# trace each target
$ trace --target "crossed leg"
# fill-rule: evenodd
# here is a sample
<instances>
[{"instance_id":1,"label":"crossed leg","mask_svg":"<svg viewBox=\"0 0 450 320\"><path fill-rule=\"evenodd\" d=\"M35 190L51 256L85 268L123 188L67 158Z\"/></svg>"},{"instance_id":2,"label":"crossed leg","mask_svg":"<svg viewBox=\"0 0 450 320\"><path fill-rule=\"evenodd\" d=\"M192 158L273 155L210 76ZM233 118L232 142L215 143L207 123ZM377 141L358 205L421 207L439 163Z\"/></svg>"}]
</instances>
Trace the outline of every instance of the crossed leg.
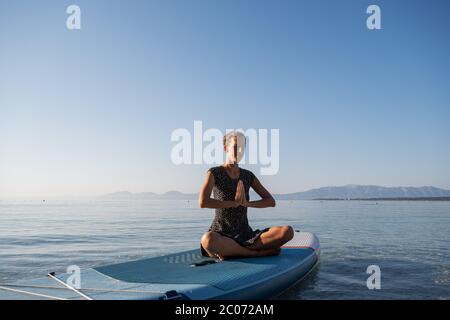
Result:
<instances>
[{"instance_id":1,"label":"crossed leg","mask_svg":"<svg viewBox=\"0 0 450 320\"><path fill-rule=\"evenodd\" d=\"M262 233L255 243L249 246L244 247L232 239L215 232L207 232L202 236L201 243L206 252L212 257L217 257L222 260L232 257L250 257L275 255L279 254L281 246L293 238L293 229L289 226L275 226L277 227L272 227L266 232Z\"/></svg>"},{"instance_id":2,"label":"crossed leg","mask_svg":"<svg viewBox=\"0 0 450 320\"><path fill-rule=\"evenodd\" d=\"M261 234L255 242L255 243L251 245L246 247L247 248L254 250L268 249L279 248L287 242L293 238L294 234L293 228L290 226L273 226L267 231Z\"/></svg>"}]
</instances>

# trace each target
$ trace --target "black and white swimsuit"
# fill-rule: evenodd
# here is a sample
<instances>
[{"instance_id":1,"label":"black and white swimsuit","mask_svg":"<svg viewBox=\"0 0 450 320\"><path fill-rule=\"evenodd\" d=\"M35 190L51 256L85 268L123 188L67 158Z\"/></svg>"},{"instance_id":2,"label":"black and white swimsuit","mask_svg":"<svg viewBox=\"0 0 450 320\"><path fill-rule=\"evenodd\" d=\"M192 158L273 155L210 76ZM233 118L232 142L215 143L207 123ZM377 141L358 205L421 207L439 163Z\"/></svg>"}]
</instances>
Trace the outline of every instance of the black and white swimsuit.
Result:
<instances>
[{"instance_id":1,"label":"black and white swimsuit","mask_svg":"<svg viewBox=\"0 0 450 320\"><path fill-rule=\"evenodd\" d=\"M261 234L269 230L269 228L252 230L248 223L247 212L247 207L241 206L233 208L219 208L215 209L215 216L208 231L214 231L231 238L243 246L248 246L254 243ZM215 181L213 189L213 195L214 199L224 201L233 201L235 197L238 181L242 180L244 184L245 194L247 201L249 201L249 190L253 183L255 176L251 171L240 168L240 174L238 178L233 179L227 174L226 169L222 166L209 168L208 172L213 174ZM203 256L209 256L208 254L200 244L201 251Z\"/></svg>"}]
</instances>

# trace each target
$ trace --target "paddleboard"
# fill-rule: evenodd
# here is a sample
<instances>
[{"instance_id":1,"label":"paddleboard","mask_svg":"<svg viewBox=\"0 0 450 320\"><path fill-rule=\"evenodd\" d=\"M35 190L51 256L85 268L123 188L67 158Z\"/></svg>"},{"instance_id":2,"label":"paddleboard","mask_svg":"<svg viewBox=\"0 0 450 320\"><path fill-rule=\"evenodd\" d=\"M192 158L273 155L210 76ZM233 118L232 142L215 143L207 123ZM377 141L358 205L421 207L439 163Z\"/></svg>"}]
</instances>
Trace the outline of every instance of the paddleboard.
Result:
<instances>
[{"instance_id":1,"label":"paddleboard","mask_svg":"<svg viewBox=\"0 0 450 320\"><path fill-rule=\"evenodd\" d=\"M13 284L0 284L0 299L44 299L109 300L113 299L178 300L237 299L267 299L274 298L307 276L318 264L320 257L320 246L318 238L313 233L296 231L293 238L282 247L280 254L276 256L236 258L222 261L202 256L199 248L161 256L81 270L79 289L69 285L74 282L70 278L73 274L64 273L57 275L52 273L38 279L17 282Z\"/></svg>"}]
</instances>

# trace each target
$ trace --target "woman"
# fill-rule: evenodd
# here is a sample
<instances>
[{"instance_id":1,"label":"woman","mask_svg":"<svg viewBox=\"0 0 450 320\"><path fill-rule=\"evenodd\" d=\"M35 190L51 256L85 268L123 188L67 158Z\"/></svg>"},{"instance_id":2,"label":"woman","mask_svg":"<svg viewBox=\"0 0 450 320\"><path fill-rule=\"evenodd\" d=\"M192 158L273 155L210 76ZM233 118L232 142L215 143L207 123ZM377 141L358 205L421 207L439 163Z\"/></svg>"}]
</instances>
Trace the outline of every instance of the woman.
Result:
<instances>
[{"instance_id":1,"label":"woman","mask_svg":"<svg viewBox=\"0 0 450 320\"><path fill-rule=\"evenodd\" d=\"M200 247L203 256L218 257L221 261L231 257L250 257L276 255L280 253L280 247L294 237L293 228L289 226L274 226L261 230L252 230L248 223L247 214L247 207L258 208L275 207L275 201L271 195L262 185L252 172L239 167L238 163L242 158L245 147L245 136L239 132L230 132L223 137L224 150L228 156L224 165L210 168L199 193L199 207L204 208L216 208L215 217L208 231L202 236ZM251 186L262 199L255 201L249 201L249 190ZM210 198L212 190L215 198Z\"/></svg>"}]
</instances>

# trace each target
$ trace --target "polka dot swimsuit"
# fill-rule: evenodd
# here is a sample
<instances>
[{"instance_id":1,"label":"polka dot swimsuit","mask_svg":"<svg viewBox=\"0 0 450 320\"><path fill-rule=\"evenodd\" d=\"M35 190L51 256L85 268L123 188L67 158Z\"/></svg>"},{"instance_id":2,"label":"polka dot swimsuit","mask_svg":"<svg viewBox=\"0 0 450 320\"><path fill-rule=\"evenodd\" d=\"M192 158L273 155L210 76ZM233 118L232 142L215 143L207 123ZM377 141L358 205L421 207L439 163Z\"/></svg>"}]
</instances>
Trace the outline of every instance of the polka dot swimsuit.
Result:
<instances>
[{"instance_id":1,"label":"polka dot swimsuit","mask_svg":"<svg viewBox=\"0 0 450 320\"><path fill-rule=\"evenodd\" d=\"M262 231L258 229L254 230L249 226L247 215L247 207L241 206L233 208L219 208L215 209L215 216L208 231L213 231L233 239L243 246L247 246L253 244L261 234L270 228L267 228ZM217 166L207 170L213 174L215 182L213 189L213 198L220 201L230 200L234 200L236 192L238 181L242 180L244 184L245 194L247 201L249 201L249 190L253 183L255 176L251 171L240 168L240 174L238 178L233 179L227 174L226 169L222 166ZM208 256L202 247L202 255Z\"/></svg>"}]
</instances>

